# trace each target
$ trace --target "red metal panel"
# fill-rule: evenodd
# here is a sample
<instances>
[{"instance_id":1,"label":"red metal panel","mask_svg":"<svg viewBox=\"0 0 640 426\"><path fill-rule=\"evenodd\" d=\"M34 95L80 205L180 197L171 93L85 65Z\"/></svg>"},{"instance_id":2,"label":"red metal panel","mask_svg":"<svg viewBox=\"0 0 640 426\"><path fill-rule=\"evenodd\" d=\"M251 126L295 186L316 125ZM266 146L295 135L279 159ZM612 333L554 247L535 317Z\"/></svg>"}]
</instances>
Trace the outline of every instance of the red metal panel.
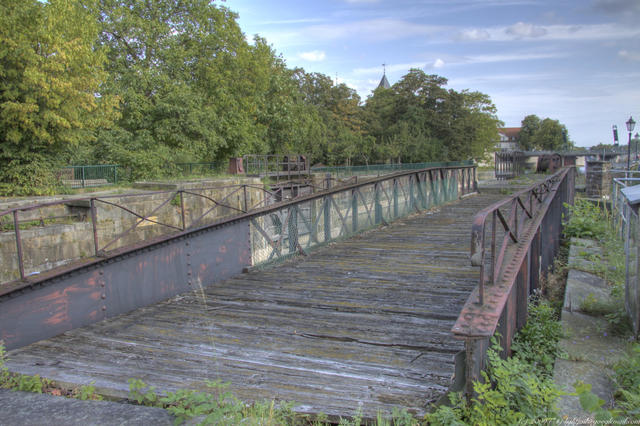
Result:
<instances>
[{"instance_id":1,"label":"red metal panel","mask_svg":"<svg viewBox=\"0 0 640 426\"><path fill-rule=\"evenodd\" d=\"M250 264L249 225L247 220L216 228L211 228L129 252L48 279L31 288L25 288L0 298L0 337L8 350L45 338L144 306L155 303L200 286L205 286L239 273Z\"/></svg>"}]
</instances>

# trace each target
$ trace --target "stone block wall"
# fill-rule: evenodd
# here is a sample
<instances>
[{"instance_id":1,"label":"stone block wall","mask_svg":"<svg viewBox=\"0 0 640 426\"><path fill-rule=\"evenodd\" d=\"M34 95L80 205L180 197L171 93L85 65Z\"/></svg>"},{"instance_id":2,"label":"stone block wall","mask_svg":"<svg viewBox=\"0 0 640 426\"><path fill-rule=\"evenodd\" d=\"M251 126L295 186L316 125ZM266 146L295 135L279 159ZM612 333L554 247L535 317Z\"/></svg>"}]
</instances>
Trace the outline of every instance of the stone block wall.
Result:
<instances>
[{"instance_id":1,"label":"stone block wall","mask_svg":"<svg viewBox=\"0 0 640 426\"><path fill-rule=\"evenodd\" d=\"M597 160L587 160L586 165L586 193L589 198L600 198L609 196L611 189L611 173L610 175L611 166L609 162Z\"/></svg>"}]
</instances>

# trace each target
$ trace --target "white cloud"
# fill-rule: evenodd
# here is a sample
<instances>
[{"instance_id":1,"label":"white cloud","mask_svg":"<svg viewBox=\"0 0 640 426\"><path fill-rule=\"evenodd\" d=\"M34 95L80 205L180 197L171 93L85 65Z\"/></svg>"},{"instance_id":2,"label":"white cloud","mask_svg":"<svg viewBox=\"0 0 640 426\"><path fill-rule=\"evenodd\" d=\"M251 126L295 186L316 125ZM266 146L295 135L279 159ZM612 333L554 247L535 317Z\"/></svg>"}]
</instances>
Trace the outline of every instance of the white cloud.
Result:
<instances>
[{"instance_id":1,"label":"white cloud","mask_svg":"<svg viewBox=\"0 0 640 426\"><path fill-rule=\"evenodd\" d=\"M488 31L480 29L472 29L468 30L465 30L459 33L455 38L460 41L483 41L489 39L490 35Z\"/></svg>"},{"instance_id":2,"label":"white cloud","mask_svg":"<svg viewBox=\"0 0 640 426\"><path fill-rule=\"evenodd\" d=\"M546 35L548 31L545 28L528 23L519 22L505 29L506 33L517 38L535 38L540 37Z\"/></svg>"},{"instance_id":3,"label":"white cloud","mask_svg":"<svg viewBox=\"0 0 640 426\"><path fill-rule=\"evenodd\" d=\"M303 52L298 55L301 58L308 61L313 62L320 62L326 59L326 55L324 51L315 50L313 51Z\"/></svg>"},{"instance_id":4,"label":"white cloud","mask_svg":"<svg viewBox=\"0 0 640 426\"><path fill-rule=\"evenodd\" d=\"M626 50L621 50L618 52L618 56L624 59L632 61L640 61L640 53L636 52L630 52Z\"/></svg>"},{"instance_id":5,"label":"white cloud","mask_svg":"<svg viewBox=\"0 0 640 426\"><path fill-rule=\"evenodd\" d=\"M442 59L439 58L435 60L433 64L433 68L437 68L436 69L444 67L445 63Z\"/></svg>"},{"instance_id":6,"label":"white cloud","mask_svg":"<svg viewBox=\"0 0 640 426\"><path fill-rule=\"evenodd\" d=\"M371 20L356 21L338 24L314 25L305 28L308 37L312 40L332 40L350 38L359 38L378 41L383 40L394 40L418 36L427 36L442 31L445 27L416 24L404 20L392 19L373 19Z\"/></svg>"},{"instance_id":7,"label":"white cloud","mask_svg":"<svg viewBox=\"0 0 640 426\"><path fill-rule=\"evenodd\" d=\"M548 59L557 58L565 56L564 54L556 53L521 53L519 54L506 54L484 55L475 55L467 56L462 59L462 63L469 64L492 63L501 62L524 61L531 60Z\"/></svg>"},{"instance_id":8,"label":"white cloud","mask_svg":"<svg viewBox=\"0 0 640 426\"><path fill-rule=\"evenodd\" d=\"M604 24L570 25L546 25L542 26L521 22L512 25L504 27L498 27L467 29L457 35L456 40L461 41L477 40L482 41L488 40L500 42L518 40L571 41L616 40L640 37L640 26L626 26L608 23Z\"/></svg>"}]
</instances>

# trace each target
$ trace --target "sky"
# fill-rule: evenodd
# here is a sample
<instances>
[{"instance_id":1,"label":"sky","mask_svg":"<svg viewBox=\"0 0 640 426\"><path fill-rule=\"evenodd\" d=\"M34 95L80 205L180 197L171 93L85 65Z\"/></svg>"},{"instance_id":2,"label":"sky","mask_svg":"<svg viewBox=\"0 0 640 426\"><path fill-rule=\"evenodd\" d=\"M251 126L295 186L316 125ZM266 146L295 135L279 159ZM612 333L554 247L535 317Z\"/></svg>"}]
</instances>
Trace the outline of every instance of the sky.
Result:
<instances>
[{"instance_id":1,"label":"sky","mask_svg":"<svg viewBox=\"0 0 640 426\"><path fill-rule=\"evenodd\" d=\"M380 81L385 63L387 77L392 85L414 67L449 79L447 88L484 92L490 96L505 127L519 127L523 118L530 114L556 119L567 126L570 139L578 146L591 146L601 143L613 143L612 125L617 125L622 144L627 142L626 122L630 116L640 122L640 0L292 0L227 0L222 4L238 14L240 27L250 41L256 34L264 38L285 60L289 68L302 67L308 72L320 72L355 89L364 101ZM634 131L640 131L640 123Z\"/></svg>"}]
</instances>

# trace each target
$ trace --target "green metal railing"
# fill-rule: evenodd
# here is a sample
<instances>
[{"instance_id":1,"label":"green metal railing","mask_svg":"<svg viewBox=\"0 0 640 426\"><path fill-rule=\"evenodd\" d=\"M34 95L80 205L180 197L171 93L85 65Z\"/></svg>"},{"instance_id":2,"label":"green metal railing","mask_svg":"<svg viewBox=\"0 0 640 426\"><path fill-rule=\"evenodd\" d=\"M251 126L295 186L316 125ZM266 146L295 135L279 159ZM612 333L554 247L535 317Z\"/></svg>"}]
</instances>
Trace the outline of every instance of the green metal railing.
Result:
<instances>
[{"instance_id":1,"label":"green metal railing","mask_svg":"<svg viewBox=\"0 0 640 426\"><path fill-rule=\"evenodd\" d=\"M250 219L252 265L256 266L273 262L300 252L304 253L315 248L353 235L381 224L389 223L406 215L428 209L459 198L476 190L475 165L430 167L414 170L406 170L352 184L339 186L273 206L253 215Z\"/></svg>"},{"instance_id":2,"label":"green metal railing","mask_svg":"<svg viewBox=\"0 0 640 426\"><path fill-rule=\"evenodd\" d=\"M400 171L411 170L417 170L429 168L448 167L460 167L474 165L473 160L468 161L446 162L403 163L405 164L381 164L354 166L341 166L319 167L314 167L310 170L314 173L329 173L336 178L356 176L380 176Z\"/></svg>"},{"instance_id":3,"label":"green metal railing","mask_svg":"<svg viewBox=\"0 0 640 426\"><path fill-rule=\"evenodd\" d=\"M117 184L118 180L118 165L83 165L81 166L71 166L63 168L60 172L60 179L63 184L73 188L88 187L92 187L113 184Z\"/></svg>"}]
</instances>

